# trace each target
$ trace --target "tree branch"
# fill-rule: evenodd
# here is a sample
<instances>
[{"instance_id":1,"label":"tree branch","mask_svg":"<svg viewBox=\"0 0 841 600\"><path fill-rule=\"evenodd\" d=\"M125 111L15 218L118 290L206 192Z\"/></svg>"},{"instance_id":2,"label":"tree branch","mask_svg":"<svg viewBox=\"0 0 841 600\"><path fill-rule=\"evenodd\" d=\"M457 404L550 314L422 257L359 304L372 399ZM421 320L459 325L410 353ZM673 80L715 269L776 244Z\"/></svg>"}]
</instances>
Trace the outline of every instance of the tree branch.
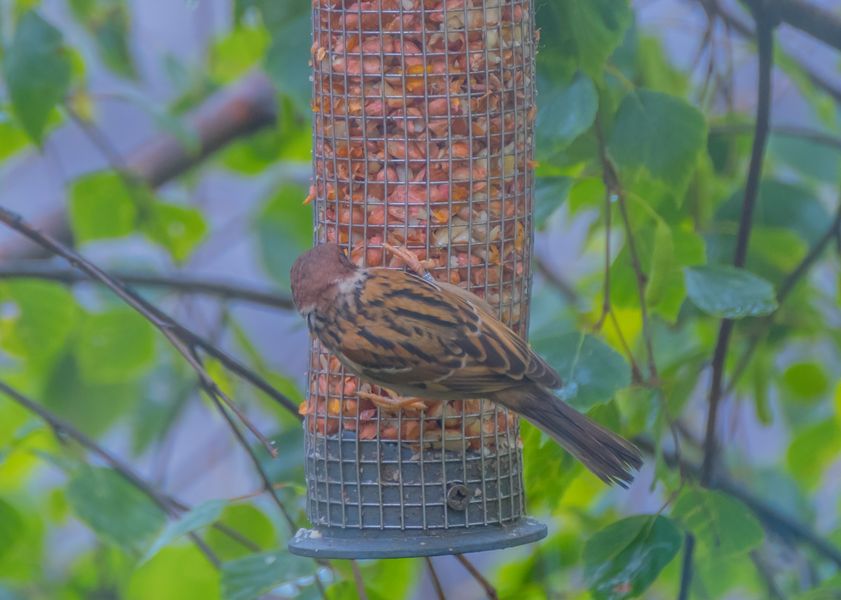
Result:
<instances>
[{"instance_id":1,"label":"tree branch","mask_svg":"<svg viewBox=\"0 0 841 600\"><path fill-rule=\"evenodd\" d=\"M254 71L230 86L219 91L208 98L194 111L185 118L185 125L197 134L198 148L194 151L184 146L178 139L167 133L159 133L119 163L125 166L125 172L153 188L159 187L197 165L214 153L234 141L276 123L276 93L269 79L261 71ZM63 241L71 240L71 233L64 209L46 216L41 226L52 236ZM32 247L28 244L0 248L0 256L10 259L32 257Z\"/></svg>"},{"instance_id":2,"label":"tree branch","mask_svg":"<svg viewBox=\"0 0 841 600\"><path fill-rule=\"evenodd\" d=\"M484 590L489 600L498 600L499 596L497 590L465 556L461 554L458 554L454 556L470 574L480 585Z\"/></svg>"},{"instance_id":3,"label":"tree branch","mask_svg":"<svg viewBox=\"0 0 841 600\"><path fill-rule=\"evenodd\" d=\"M744 22L741 18L723 6L719 0L697 0L712 14L716 14L729 26L736 32L743 37L750 38L754 38L756 34L752 27ZM841 87L833 80L828 79L827 77L808 66L798 62L799 67L811 82L815 86L821 89L833 98L836 102L841 103Z\"/></svg>"},{"instance_id":4,"label":"tree branch","mask_svg":"<svg viewBox=\"0 0 841 600\"><path fill-rule=\"evenodd\" d=\"M688 600L690 594L691 584L693 576L693 557L695 545L695 536L689 532L685 535L684 550L681 572L680 585L677 600Z\"/></svg>"},{"instance_id":5,"label":"tree branch","mask_svg":"<svg viewBox=\"0 0 841 600\"><path fill-rule=\"evenodd\" d=\"M79 254L52 237L33 228L18 215L0 206L0 221L45 249L67 260L72 266L106 286L128 305L144 317L166 337L175 348L192 366L202 381L206 384L205 389L210 390L226 404L233 407L232 403L206 372L198 365L190 354L189 348L195 346L200 348L223 363L227 368L259 388L283 406L291 413L297 416L297 408L291 400L272 387L266 380L220 349L177 322L122 283L109 275ZM262 440L270 452L275 451L264 438ZM258 434L256 428L251 426L252 431Z\"/></svg>"},{"instance_id":6,"label":"tree branch","mask_svg":"<svg viewBox=\"0 0 841 600\"><path fill-rule=\"evenodd\" d=\"M425 560L431 580L437 596L438 600L447 600L441 581L437 573L430 557L426 556Z\"/></svg>"},{"instance_id":7,"label":"tree branch","mask_svg":"<svg viewBox=\"0 0 841 600\"><path fill-rule=\"evenodd\" d=\"M754 139L742 206L733 263L737 267L743 267L746 260L753 220L754 209L758 195L765 149L769 132L773 58L773 47L774 25L764 12L756 12L755 17L757 25L759 45L759 69L757 107ZM708 402L708 410L704 448L704 458L701 477L702 484L706 486L711 479L716 460L717 449L716 432L718 421L718 412L722 396L724 371L729 344L734 325L732 320L724 319L720 326L712 361L712 377Z\"/></svg>"},{"instance_id":8,"label":"tree branch","mask_svg":"<svg viewBox=\"0 0 841 600\"><path fill-rule=\"evenodd\" d=\"M122 271L113 271L109 275L127 284L142 287L161 288L183 293L213 295L225 300L238 300L285 310L294 310L294 304L288 295L268 289L251 286L245 283L200 277L184 272L163 275ZM75 269L58 266L45 261L32 260L0 264L0 279L26 278L47 280L69 284L89 282L102 283Z\"/></svg>"},{"instance_id":9,"label":"tree branch","mask_svg":"<svg viewBox=\"0 0 841 600\"><path fill-rule=\"evenodd\" d=\"M808 141L841 151L841 136L836 136L817 130L805 127L786 125L778 125L770 128L770 133L774 135L790 137ZM755 129L753 125L747 124L723 124L710 127L709 131L710 135L734 135L753 134Z\"/></svg>"},{"instance_id":10,"label":"tree branch","mask_svg":"<svg viewBox=\"0 0 841 600\"><path fill-rule=\"evenodd\" d=\"M839 196L839 205L829 228L801 261L783 281L780 285L777 295L778 306L782 306L798 283L805 277L831 242L841 236L841 196ZM779 307L775 312L763 318L758 329L753 332L748 339L746 348L737 362L724 393L731 393L749 364L752 357L761 341L767 333L779 312Z\"/></svg>"},{"instance_id":11,"label":"tree branch","mask_svg":"<svg viewBox=\"0 0 841 600\"><path fill-rule=\"evenodd\" d=\"M174 501L156 489L137 474L132 468L68 422L63 420L41 405L22 394L4 382L0 380L0 391L17 404L29 412L35 414L49 425L57 435L65 435L101 459L124 478L128 482L145 495L170 517L177 517L181 511L190 509L189 507ZM190 532L189 538L216 568L221 568L221 561L199 536Z\"/></svg>"},{"instance_id":12,"label":"tree branch","mask_svg":"<svg viewBox=\"0 0 841 600\"><path fill-rule=\"evenodd\" d=\"M819 6L799 0L744 0L753 11L770 10L783 22L811 36L836 49L841 51L841 19L836 14L826 10Z\"/></svg>"},{"instance_id":13,"label":"tree branch","mask_svg":"<svg viewBox=\"0 0 841 600\"><path fill-rule=\"evenodd\" d=\"M765 525L768 529L788 539L794 540L811 547L819 554L841 569L841 550L809 527L770 504L764 498L729 478L715 473L706 487L724 492L743 502ZM674 453L663 451L664 462L671 468L678 468L692 478L700 478L702 466L677 457ZM654 456L656 451L656 445L648 438L637 437L633 441L647 454Z\"/></svg>"},{"instance_id":14,"label":"tree branch","mask_svg":"<svg viewBox=\"0 0 841 600\"><path fill-rule=\"evenodd\" d=\"M618 201L624 228L626 240L636 281L642 319L642 326L644 343L648 360L649 372L649 379L656 382L659 378L653 347L652 335L647 305L645 297L646 277L642 267L628 212L625 196L616 168L608 156L599 118L597 116L595 129L598 146L598 150L602 171L602 179L605 187L606 223L610 224L610 209L611 203L614 199ZM609 276L609 256L605 264L605 294L610 294ZM603 317L612 314L608 298L603 306ZM608 243L605 248L608 253L610 248ZM605 232L609 239L610 232ZM634 365L633 356L630 362ZM634 366L635 372L640 371Z\"/></svg>"}]
</instances>

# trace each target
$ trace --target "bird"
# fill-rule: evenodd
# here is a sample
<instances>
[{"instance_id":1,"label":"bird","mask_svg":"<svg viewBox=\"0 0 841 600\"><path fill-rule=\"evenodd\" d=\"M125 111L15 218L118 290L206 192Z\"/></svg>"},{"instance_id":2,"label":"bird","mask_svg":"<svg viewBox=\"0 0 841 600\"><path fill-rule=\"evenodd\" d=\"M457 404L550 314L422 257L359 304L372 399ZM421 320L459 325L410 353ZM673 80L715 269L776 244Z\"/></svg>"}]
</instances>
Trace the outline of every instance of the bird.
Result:
<instances>
[{"instance_id":1,"label":"bird","mask_svg":"<svg viewBox=\"0 0 841 600\"><path fill-rule=\"evenodd\" d=\"M384 267L357 267L334 242L317 245L297 258L291 269L290 280L294 304L307 323L310 333L354 375L410 399L462 400L480 398L502 405L527 419L551 437L604 482L627 487L642 464L641 452L632 443L575 410L551 391L562 387L562 377L518 335L493 315L491 307L481 298L458 286L434 280L431 275ZM404 248L400 255L406 263L418 260Z\"/></svg>"}]
</instances>

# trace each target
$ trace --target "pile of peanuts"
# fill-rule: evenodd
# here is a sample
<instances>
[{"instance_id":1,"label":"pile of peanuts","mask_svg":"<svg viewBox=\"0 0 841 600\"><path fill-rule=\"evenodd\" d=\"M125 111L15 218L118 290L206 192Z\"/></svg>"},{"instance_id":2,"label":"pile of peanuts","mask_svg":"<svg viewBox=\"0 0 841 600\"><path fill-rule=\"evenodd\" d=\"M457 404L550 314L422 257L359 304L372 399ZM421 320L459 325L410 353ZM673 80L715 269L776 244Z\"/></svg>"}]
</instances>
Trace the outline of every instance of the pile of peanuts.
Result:
<instances>
[{"instance_id":1,"label":"pile of peanuts","mask_svg":"<svg viewBox=\"0 0 841 600\"><path fill-rule=\"evenodd\" d=\"M313 0L314 178L309 200L315 200L318 240L340 243L359 266L404 266L383 248L384 242L413 252L434 277L463 287L484 298L517 333L525 334L532 223L535 37L529 0ZM512 427L508 417L489 408L486 415L470 402L431 403L405 410L399 418L355 396L360 384L355 377L343 376L338 360L316 349L312 357L309 402L302 408L312 432L331 436L342 430L356 432L360 439L420 440L448 438L444 431L492 434ZM462 424L459 414L475 416ZM388 396L388 391L373 388L374 393Z\"/></svg>"}]
</instances>

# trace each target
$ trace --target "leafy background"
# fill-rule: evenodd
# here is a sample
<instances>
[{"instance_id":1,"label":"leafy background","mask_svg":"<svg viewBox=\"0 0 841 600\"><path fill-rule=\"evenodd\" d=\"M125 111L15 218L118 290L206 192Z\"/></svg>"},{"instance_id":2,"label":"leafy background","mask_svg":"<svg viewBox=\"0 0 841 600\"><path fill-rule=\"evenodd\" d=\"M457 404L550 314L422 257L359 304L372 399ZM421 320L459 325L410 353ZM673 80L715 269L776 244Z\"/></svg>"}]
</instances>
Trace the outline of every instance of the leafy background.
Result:
<instances>
[{"instance_id":1,"label":"leafy background","mask_svg":"<svg viewBox=\"0 0 841 600\"><path fill-rule=\"evenodd\" d=\"M760 89L752 13L736 2L591 0L538 1L541 34L537 272L533 306L534 346L565 376L567 401L637 441L648 452L647 466L630 491L608 490L533 429L524 428L529 510L550 525L550 538L531 547L470 557L486 578L472 577L458 559L317 563L291 556L283 549L290 532L304 524L300 426L276 398L300 402L305 332L288 305L288 265L310 240L309 210L301 206L309 173L308 2L263 0L158 2L111 0L0 0L0 204L76 247L85 257L136 284L147 299L248 366L277 391L268 395L243 382L220 356L207 358L203 369L275 443L279 459L246 436L247 453L209 396L200 394L195 374L159 331L101 286L82 283L75 272L6 228L0 238L0 598L353 598L433 597L433 573L450 598L838 598L841 587L839 324L839 185L841 181L841 36L824 45L786 24L776 27L771 91ZM733 267L744 200L757 191L746 261ZM763 136L755 111L764 98L773 109L768 147L751 167L752 141ZM797 6L799 2L753 0L747 7ZM825 26L837 26L841 15L827 0ZM718 411L708 428L711 403Z\"/></svg>"}]
</instances>

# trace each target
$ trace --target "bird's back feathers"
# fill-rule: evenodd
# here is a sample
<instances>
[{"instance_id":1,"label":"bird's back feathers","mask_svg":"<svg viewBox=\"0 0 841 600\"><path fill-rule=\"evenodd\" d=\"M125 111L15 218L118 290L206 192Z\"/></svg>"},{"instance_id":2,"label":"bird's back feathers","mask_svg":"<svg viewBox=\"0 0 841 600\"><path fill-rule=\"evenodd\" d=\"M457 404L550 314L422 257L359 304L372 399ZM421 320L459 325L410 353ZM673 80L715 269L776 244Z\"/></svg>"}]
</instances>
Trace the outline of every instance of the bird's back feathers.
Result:
<instances>
[{"instance_id":1,"label":"bird's back feathers","mask_svg":"<svg viewBox=\"0 0 841 600\"><path fill-rule=\"evenodd\" d=\"M333 305L332 323L340 325L342 332L333 350L358 367L362 376L403 392L420 395L448 397L478 397L530 381L551 388L559 387L562 379L517 334L487 312L484 302L466 292L462 294L409 273L385 269L369 269L353 291ZM361 327L352 314L361 314L365 319Z\"/></svg>"}]
</instances>

